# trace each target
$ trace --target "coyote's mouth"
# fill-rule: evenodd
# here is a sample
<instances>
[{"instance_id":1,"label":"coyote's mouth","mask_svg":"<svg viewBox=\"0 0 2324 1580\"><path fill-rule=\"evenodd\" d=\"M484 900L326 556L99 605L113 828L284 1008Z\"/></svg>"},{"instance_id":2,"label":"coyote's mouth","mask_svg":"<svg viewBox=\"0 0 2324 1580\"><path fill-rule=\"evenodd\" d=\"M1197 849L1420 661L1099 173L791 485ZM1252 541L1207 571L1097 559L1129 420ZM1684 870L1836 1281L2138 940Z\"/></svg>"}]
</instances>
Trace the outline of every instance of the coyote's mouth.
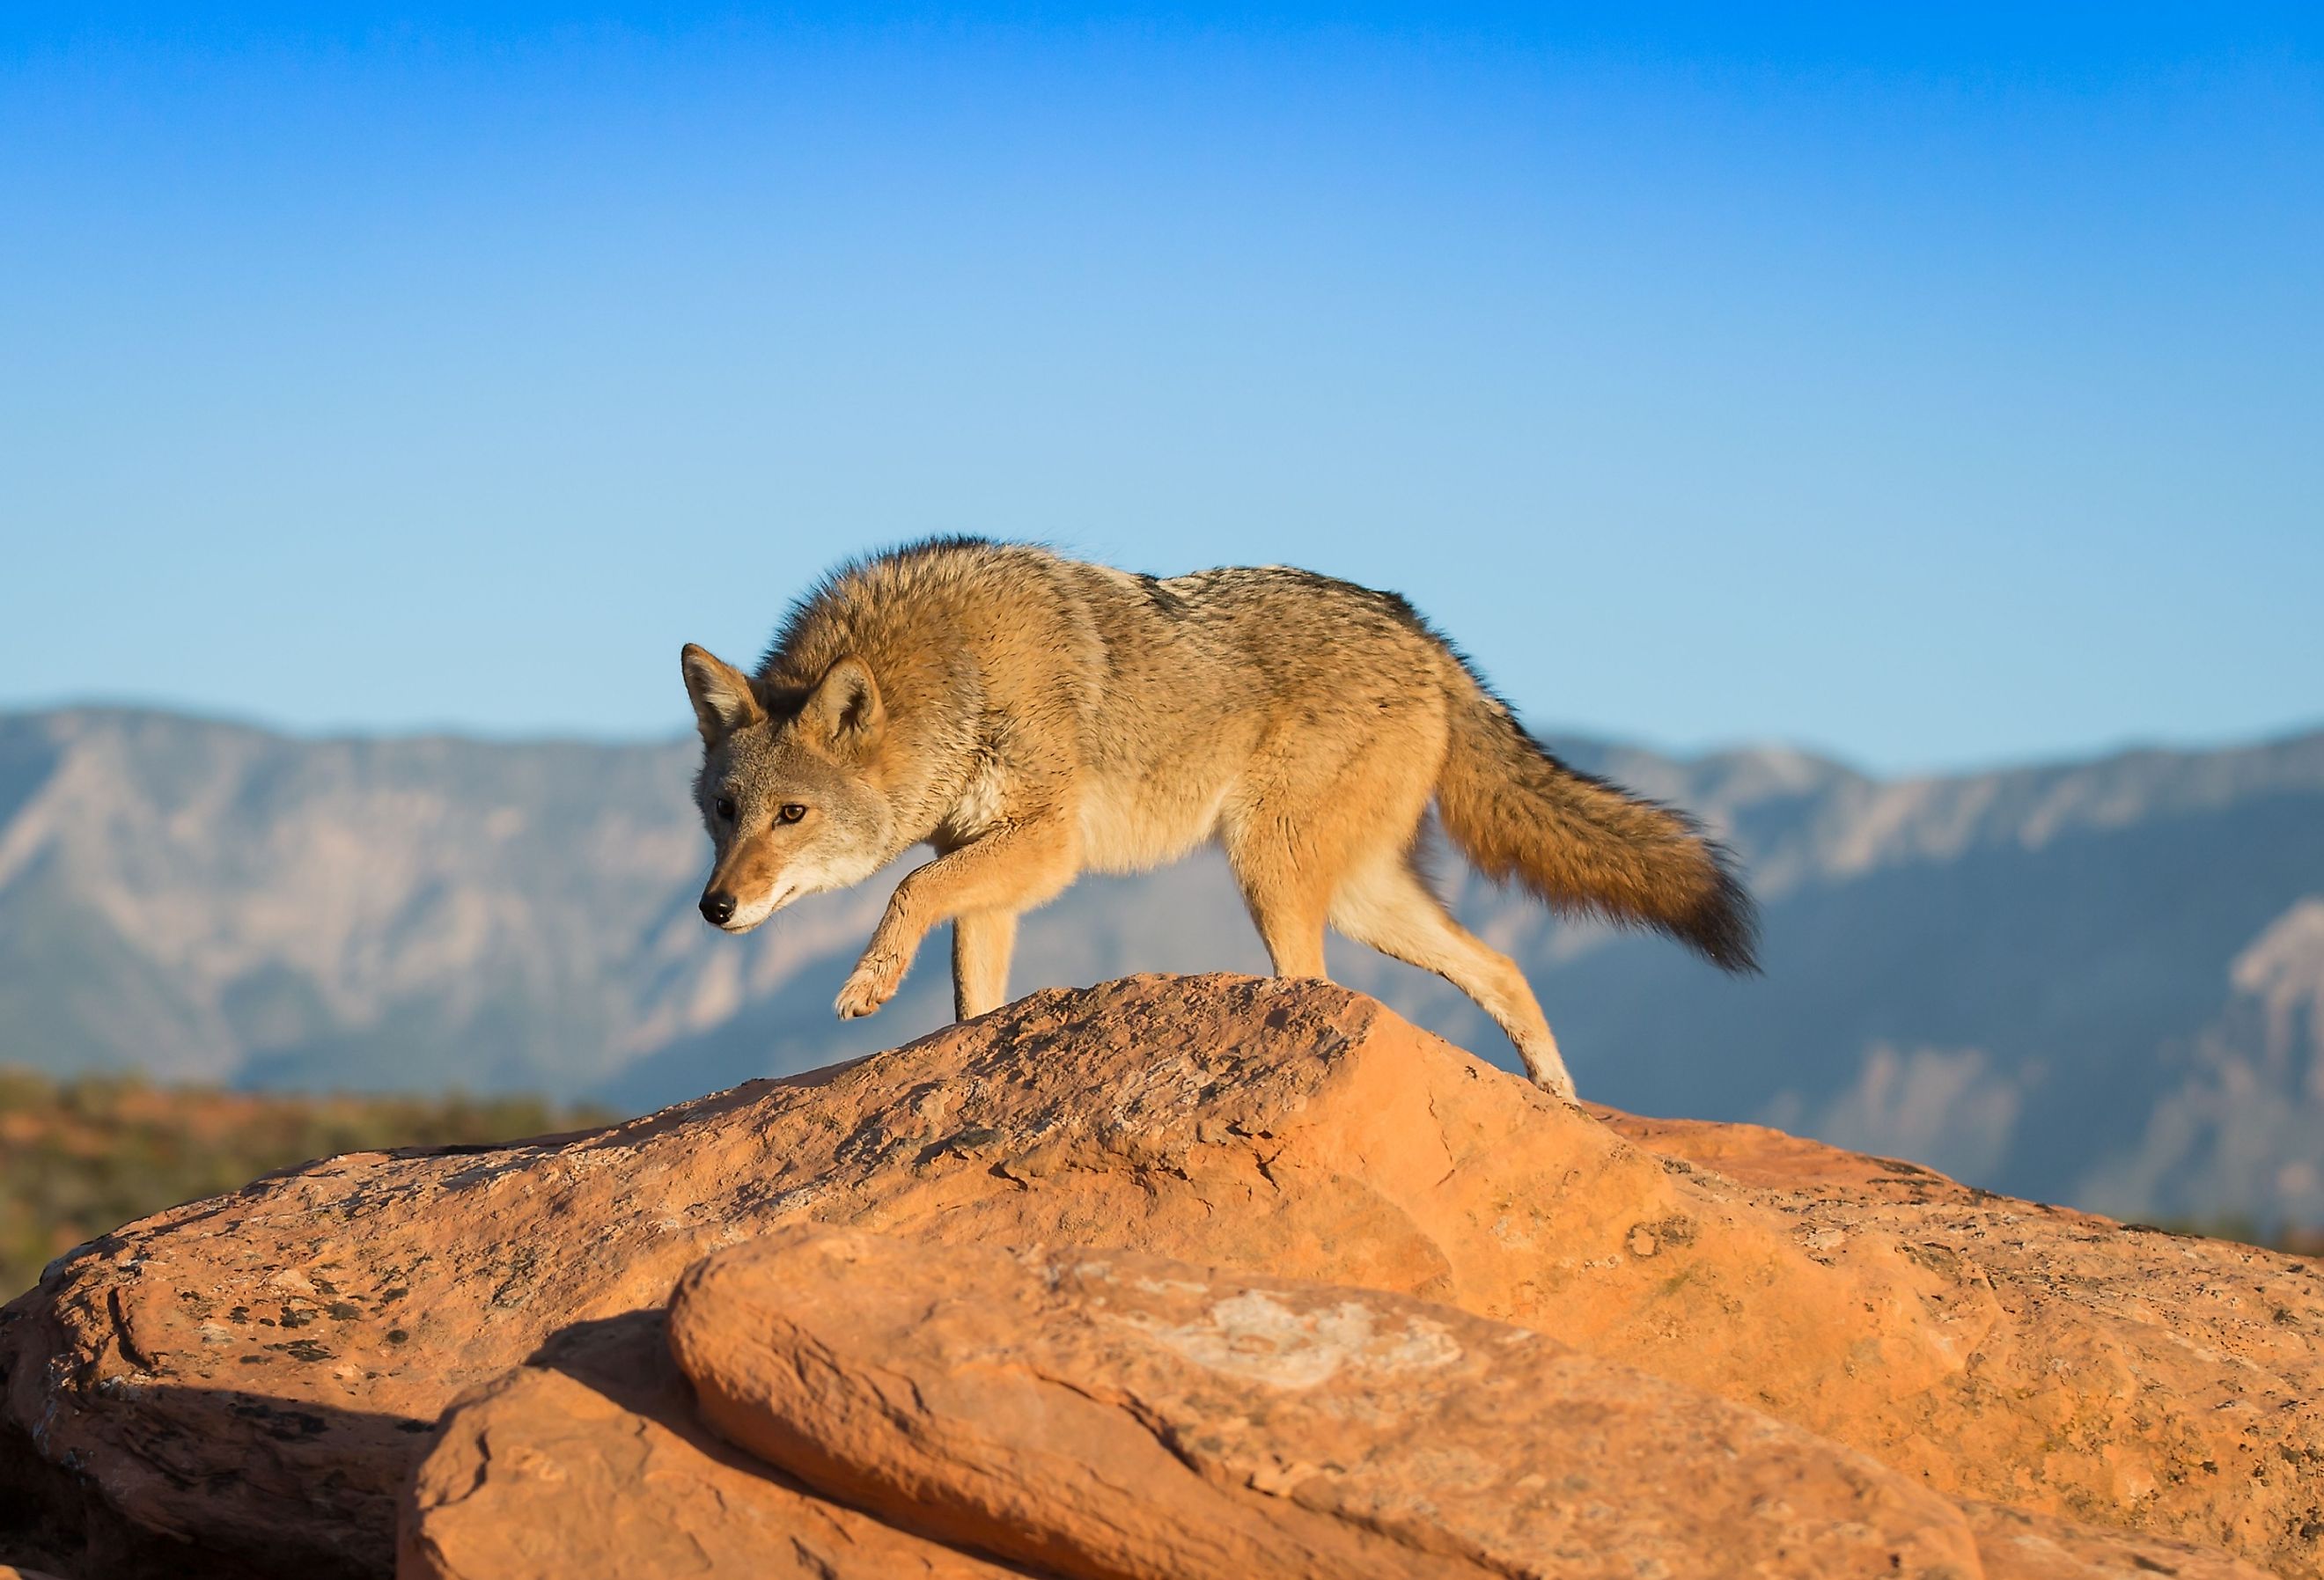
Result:
<instances>
[{"instance_id":1,"label":"coyote's mouth","mask_svg":"<svg viewBox=\"0 0 2324 1580\"><path fill-rule=\"evenodd\" d=\"M736 914L720 926L722 931L733 935L748 934L762 924L798 894L798 885L793 884L784 888L761 905Z\"/></svg>"}]
</instances>

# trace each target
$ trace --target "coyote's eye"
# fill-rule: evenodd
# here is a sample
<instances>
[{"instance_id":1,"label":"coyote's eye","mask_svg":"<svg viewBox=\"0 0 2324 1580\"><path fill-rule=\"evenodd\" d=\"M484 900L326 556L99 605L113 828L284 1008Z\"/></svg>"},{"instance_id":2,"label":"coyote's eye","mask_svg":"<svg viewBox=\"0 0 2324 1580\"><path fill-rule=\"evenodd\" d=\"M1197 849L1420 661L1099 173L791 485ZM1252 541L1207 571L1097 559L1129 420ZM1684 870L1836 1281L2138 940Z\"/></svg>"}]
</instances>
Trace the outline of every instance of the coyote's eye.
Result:
<instances>
[{"instance_id":1,"label":"coyote's eye","mask_svg":"<svg viewBox=\"0 0 2324 1580\"><path fill-rule=\"evenodd\" d=\"M724 821L731 822L735 818L737 809L734 801L729 798L721 797L715 801L714 810L718 818Z\"/></svg>"},{"instance_id":2,"label":"coyote's eye","mask_svg":"<svg viewBox=\"0 0 2324 1580\"><path fill-rule=\"evenodd\" d=\"M803 804L788 803L781 806L779 811L779 820L784 824L795 824L800 821L806 814L807 808Z\"/></svg>"}]
</instances>

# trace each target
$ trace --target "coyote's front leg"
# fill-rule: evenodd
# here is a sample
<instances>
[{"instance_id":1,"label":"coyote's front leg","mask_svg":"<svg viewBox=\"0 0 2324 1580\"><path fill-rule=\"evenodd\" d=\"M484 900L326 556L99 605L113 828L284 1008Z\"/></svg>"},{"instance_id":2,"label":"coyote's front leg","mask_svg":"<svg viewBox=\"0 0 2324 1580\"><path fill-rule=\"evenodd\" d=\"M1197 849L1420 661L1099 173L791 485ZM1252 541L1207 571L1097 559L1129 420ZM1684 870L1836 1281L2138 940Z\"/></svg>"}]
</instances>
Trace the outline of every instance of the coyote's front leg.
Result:
<instances>
[{"instance_id":1,"label":"coyote's front leg","mask_svg":"<svg viewBox=\"0 0 2324 1580\"><path fill-rule=\"evenodd\" d=\"M991 831L913 871L899 885L858 964L839 993L834 1007L843 1020L872 1014L893 997L927 930L964 912L1001 911L1012 915L1047 901L1069 884L1079 871L1080 840L1077 818L1059 810Z\"/></svg>"}]
</instances>

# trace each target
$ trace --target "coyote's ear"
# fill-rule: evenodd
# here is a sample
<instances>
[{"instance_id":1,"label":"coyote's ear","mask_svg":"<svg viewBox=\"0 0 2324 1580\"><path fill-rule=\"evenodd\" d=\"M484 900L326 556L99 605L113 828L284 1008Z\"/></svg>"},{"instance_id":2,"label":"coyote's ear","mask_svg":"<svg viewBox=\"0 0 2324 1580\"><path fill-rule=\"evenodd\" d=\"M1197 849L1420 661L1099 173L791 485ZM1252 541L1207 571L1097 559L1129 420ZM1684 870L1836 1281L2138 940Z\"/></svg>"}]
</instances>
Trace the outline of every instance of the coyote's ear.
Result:
<instances>
[{"instance_id":1,"label":"coyote's ear","mask_svg":"<svg viewBox=\"0 0 2324 1580\"><path fill-rule=\"evenodd\" d=\"M884 729L885 715L878 688L868 668L854 656L838 659L825 672L802 707L800 722L816 738L843 753L862 753L877 744Z\"/></svg>"},{"instance_id":2,"label":"coyote's ear","mask_svg":"<svg viewBox=\"0 0 2324 1580\"><path fill-rule=\"evenodd\" d=\"M747 677L696 644L687 643L682 650L681 661L685 682L705 744L715 744L731 734L766 716L752 692Z\"/></svg>"}]
</instances>

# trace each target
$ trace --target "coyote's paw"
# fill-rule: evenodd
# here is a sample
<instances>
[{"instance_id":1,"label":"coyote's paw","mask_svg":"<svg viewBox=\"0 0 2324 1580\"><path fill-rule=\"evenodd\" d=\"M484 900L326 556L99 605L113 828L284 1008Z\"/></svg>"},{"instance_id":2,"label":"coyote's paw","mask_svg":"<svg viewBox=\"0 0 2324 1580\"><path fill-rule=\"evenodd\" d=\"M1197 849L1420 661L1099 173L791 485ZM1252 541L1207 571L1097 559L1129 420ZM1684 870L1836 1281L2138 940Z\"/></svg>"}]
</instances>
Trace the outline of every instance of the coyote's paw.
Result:
<instances>
[{"instance_id":1,"label":"coyote's paw","mask_svg":"<svg viewBox=\"0 0 2324 1580\"><path fill-rule=\"evenodd\" d=\"M904 975L906 962L902 957L881 951L868 952L844 984L834 1004L839 1019L847 1020L866 1017L875 1012L895 995Z\"/></svg>"},{"instance_id":2,"label":"coyote's paw","mask_svg":"<svg viewBox=\"0 0 2324 1580\"><path fill-rule=\"evenodd\" d=\"M1578 1102L1578 1095L1571 1076L1561 1066L1554 1068L1536 1069L1528 1074L1533 1085L1548 1095L1570 1104Z\"/></svg>"},{"instance_id":3,"label":"coyote's paw","mask_svg":"<svg viewBox=\"0 0 2324 1580\"><path fill-rule=\"evenodd\" d=\"M1527 1030L1522 1028L1512 1034L1530 1083L1549 1095L1570 1104L1578 1102L1574 1084L1558 1050L1557 1044L1545 1024Z\"/></svg>"}]
</instances>

